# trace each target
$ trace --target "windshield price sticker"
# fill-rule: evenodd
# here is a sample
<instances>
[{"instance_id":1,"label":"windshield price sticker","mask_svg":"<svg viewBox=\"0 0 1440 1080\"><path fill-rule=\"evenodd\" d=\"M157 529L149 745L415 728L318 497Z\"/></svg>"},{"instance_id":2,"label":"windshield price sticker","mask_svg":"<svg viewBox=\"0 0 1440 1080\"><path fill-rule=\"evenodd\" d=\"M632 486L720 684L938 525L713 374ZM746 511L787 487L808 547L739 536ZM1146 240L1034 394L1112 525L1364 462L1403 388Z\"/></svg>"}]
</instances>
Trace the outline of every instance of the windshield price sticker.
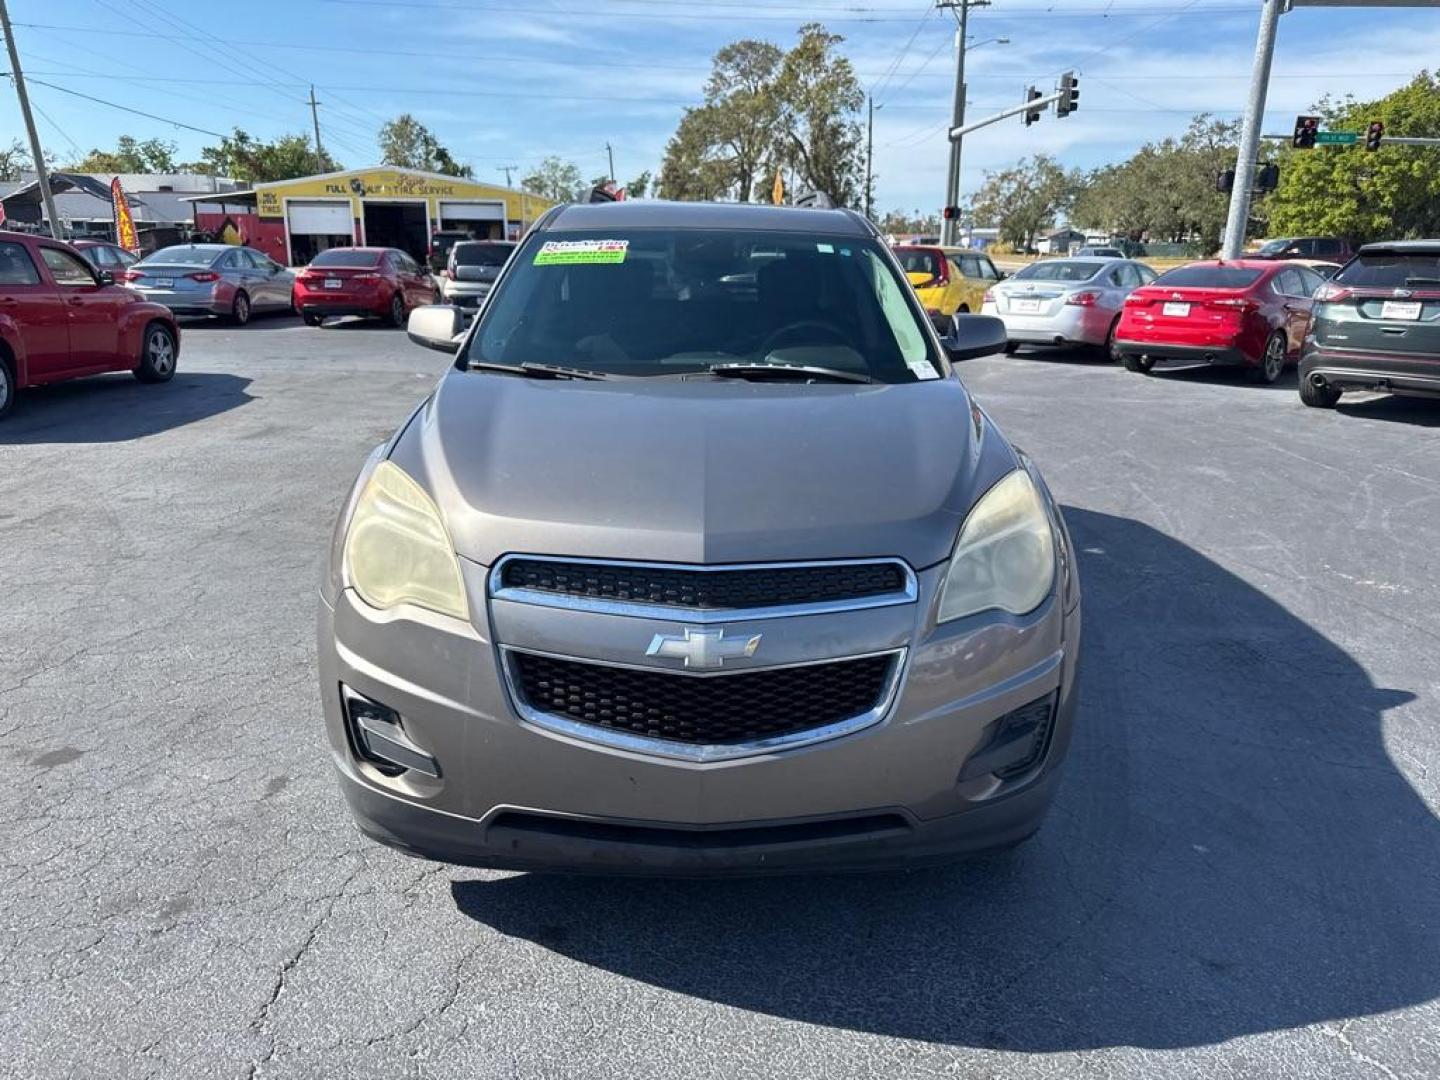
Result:
<instances>
[{"instance_id":1,"label":"windshield price sticker","mask_svg":"<svg viewBox=\"0 0 1440 1080\"><path fill-rule=\"evenodd\" d=\"M558 265L617 264L625 263L629 241L614 239L554 241L545 242L532 261L535 266Z\"/></svg>"}]
</instances>

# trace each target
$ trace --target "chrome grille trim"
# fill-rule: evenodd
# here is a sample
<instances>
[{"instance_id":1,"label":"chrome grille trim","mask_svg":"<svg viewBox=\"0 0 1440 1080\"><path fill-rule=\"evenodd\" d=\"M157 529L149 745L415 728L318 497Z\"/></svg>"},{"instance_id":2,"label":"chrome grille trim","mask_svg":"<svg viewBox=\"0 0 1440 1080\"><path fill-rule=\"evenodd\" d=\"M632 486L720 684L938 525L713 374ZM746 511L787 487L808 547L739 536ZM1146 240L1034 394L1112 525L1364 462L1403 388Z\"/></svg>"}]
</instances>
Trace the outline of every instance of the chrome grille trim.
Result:
<instances>
[{"instance_id":1,"label":"chrome grille trim","mask_svg":"<svg viewBox=\"0 0 1440 1080\"><path fill-rule=\"evenodd\" d=\"M487 576L490 599L555 608L652 619L668 619L694 624L761 620L869 609L915 603L918 598L918 579L909 564L899 558L877 558L718 564L693 564L510 553L495 562ZM768 607L711 609L633 601L618 601L503 585L504 566L515 560L592 565L598 567L639 568L706 573L720 573L751 570L775 570L835 566L893 566L900 570L905 586L898 592L849 599Z\"/></svg>"},{"instance_id":2,"label":"chrome grille trim","mask_svg":"<svg viewBox=\"0 0 1440 1080\"><path fill-rule=\"evenodd\" d=\"M629 665L500 645L500 665L508 697L520 718L535 727L581 741L644 755L702 764L734 760L788 750L849 735L882 722L895 702L906 669L907 647L838 657L826 657L797 663L701 672L640 665ZM718 678L759 671L820 665L879 656L894 658L879 700L874 707L853 717L824 726L750 742L719 745L697 745L646 737L579 722L569 717L537 710L527 703L517 681L512 654L521 652L592 665L626 668L693 678Z\"/></svg>"}]
</instances>

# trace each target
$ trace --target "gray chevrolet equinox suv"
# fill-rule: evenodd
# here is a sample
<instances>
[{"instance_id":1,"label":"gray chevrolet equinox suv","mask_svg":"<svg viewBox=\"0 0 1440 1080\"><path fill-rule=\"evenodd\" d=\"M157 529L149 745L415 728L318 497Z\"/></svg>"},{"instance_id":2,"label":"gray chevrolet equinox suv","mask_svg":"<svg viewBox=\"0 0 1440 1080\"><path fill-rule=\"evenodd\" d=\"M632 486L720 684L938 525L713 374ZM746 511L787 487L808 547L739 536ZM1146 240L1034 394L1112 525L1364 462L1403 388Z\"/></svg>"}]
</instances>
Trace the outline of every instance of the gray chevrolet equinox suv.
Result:
<instances>
[{"instance_id":1,"label":"gray chevrolet equinox suv","mask_svg":"<svg viewBox=\"0 0 1440 1080\"><path fill-rule=\"evenodd\" d=\"M1004 349L1005 327L993 318L960 315L940 337L874 227L849 211L643 201L559 207L545 215L515 252L468 332L459 309L434 305L411 313L410 338L456 358L431 395L366 462L338 518L319 608L319 676L330 747L350 809L368 836L423 857L494 868L691 875L908 865L1016 845L1035 832L1052 798L1071 732L1079 662L1080 592L1066 526L1038 471L969 395L952 362Z\"/></svg>"}]
</instances>

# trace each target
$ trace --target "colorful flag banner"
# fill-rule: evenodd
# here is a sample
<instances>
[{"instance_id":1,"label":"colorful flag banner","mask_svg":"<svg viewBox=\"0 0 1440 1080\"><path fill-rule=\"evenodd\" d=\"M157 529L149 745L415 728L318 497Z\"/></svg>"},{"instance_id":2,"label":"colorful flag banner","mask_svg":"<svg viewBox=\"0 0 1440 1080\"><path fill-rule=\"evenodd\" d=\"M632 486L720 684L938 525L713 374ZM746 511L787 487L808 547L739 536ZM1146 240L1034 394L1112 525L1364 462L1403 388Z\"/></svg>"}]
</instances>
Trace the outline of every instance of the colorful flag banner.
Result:
<instances>
[{"instance_id":1,"label":"colorful flag banner","mask_svg":"<svg viewBox=\"0 0 1440 1080\"><path fill-rule=\"evenodd\" d=\"M138 255L140 248L135 222L122 188L118 175L112 180L111 189L116 239L117 246Z\"/></svg>"}]
</instances>

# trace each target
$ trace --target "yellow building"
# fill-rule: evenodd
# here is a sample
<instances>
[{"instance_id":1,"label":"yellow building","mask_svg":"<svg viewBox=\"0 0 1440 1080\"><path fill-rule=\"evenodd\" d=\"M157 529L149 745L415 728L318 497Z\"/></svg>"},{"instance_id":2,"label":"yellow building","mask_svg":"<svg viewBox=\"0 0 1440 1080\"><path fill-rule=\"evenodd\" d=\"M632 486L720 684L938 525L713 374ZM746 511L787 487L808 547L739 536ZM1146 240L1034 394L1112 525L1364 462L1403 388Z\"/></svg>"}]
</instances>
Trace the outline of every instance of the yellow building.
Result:
<instances>
[{"instance_id":1,"label":"yellow building","mask_svg":"<svg viewBox=\"0 0 1440 1080\"><path fill-rule=\"evenodd\" d=\"M234 231L242 240L290 266L306 265L317 252L336 246L380 246L401 248L423 262L438 231L464 231L478 238L518 239L536 218L555 203L551 200L516 189L407 168L377 166L260 184L252 190L193 200L197 227L218 233Z\"/></svg>"}]
</instances>

